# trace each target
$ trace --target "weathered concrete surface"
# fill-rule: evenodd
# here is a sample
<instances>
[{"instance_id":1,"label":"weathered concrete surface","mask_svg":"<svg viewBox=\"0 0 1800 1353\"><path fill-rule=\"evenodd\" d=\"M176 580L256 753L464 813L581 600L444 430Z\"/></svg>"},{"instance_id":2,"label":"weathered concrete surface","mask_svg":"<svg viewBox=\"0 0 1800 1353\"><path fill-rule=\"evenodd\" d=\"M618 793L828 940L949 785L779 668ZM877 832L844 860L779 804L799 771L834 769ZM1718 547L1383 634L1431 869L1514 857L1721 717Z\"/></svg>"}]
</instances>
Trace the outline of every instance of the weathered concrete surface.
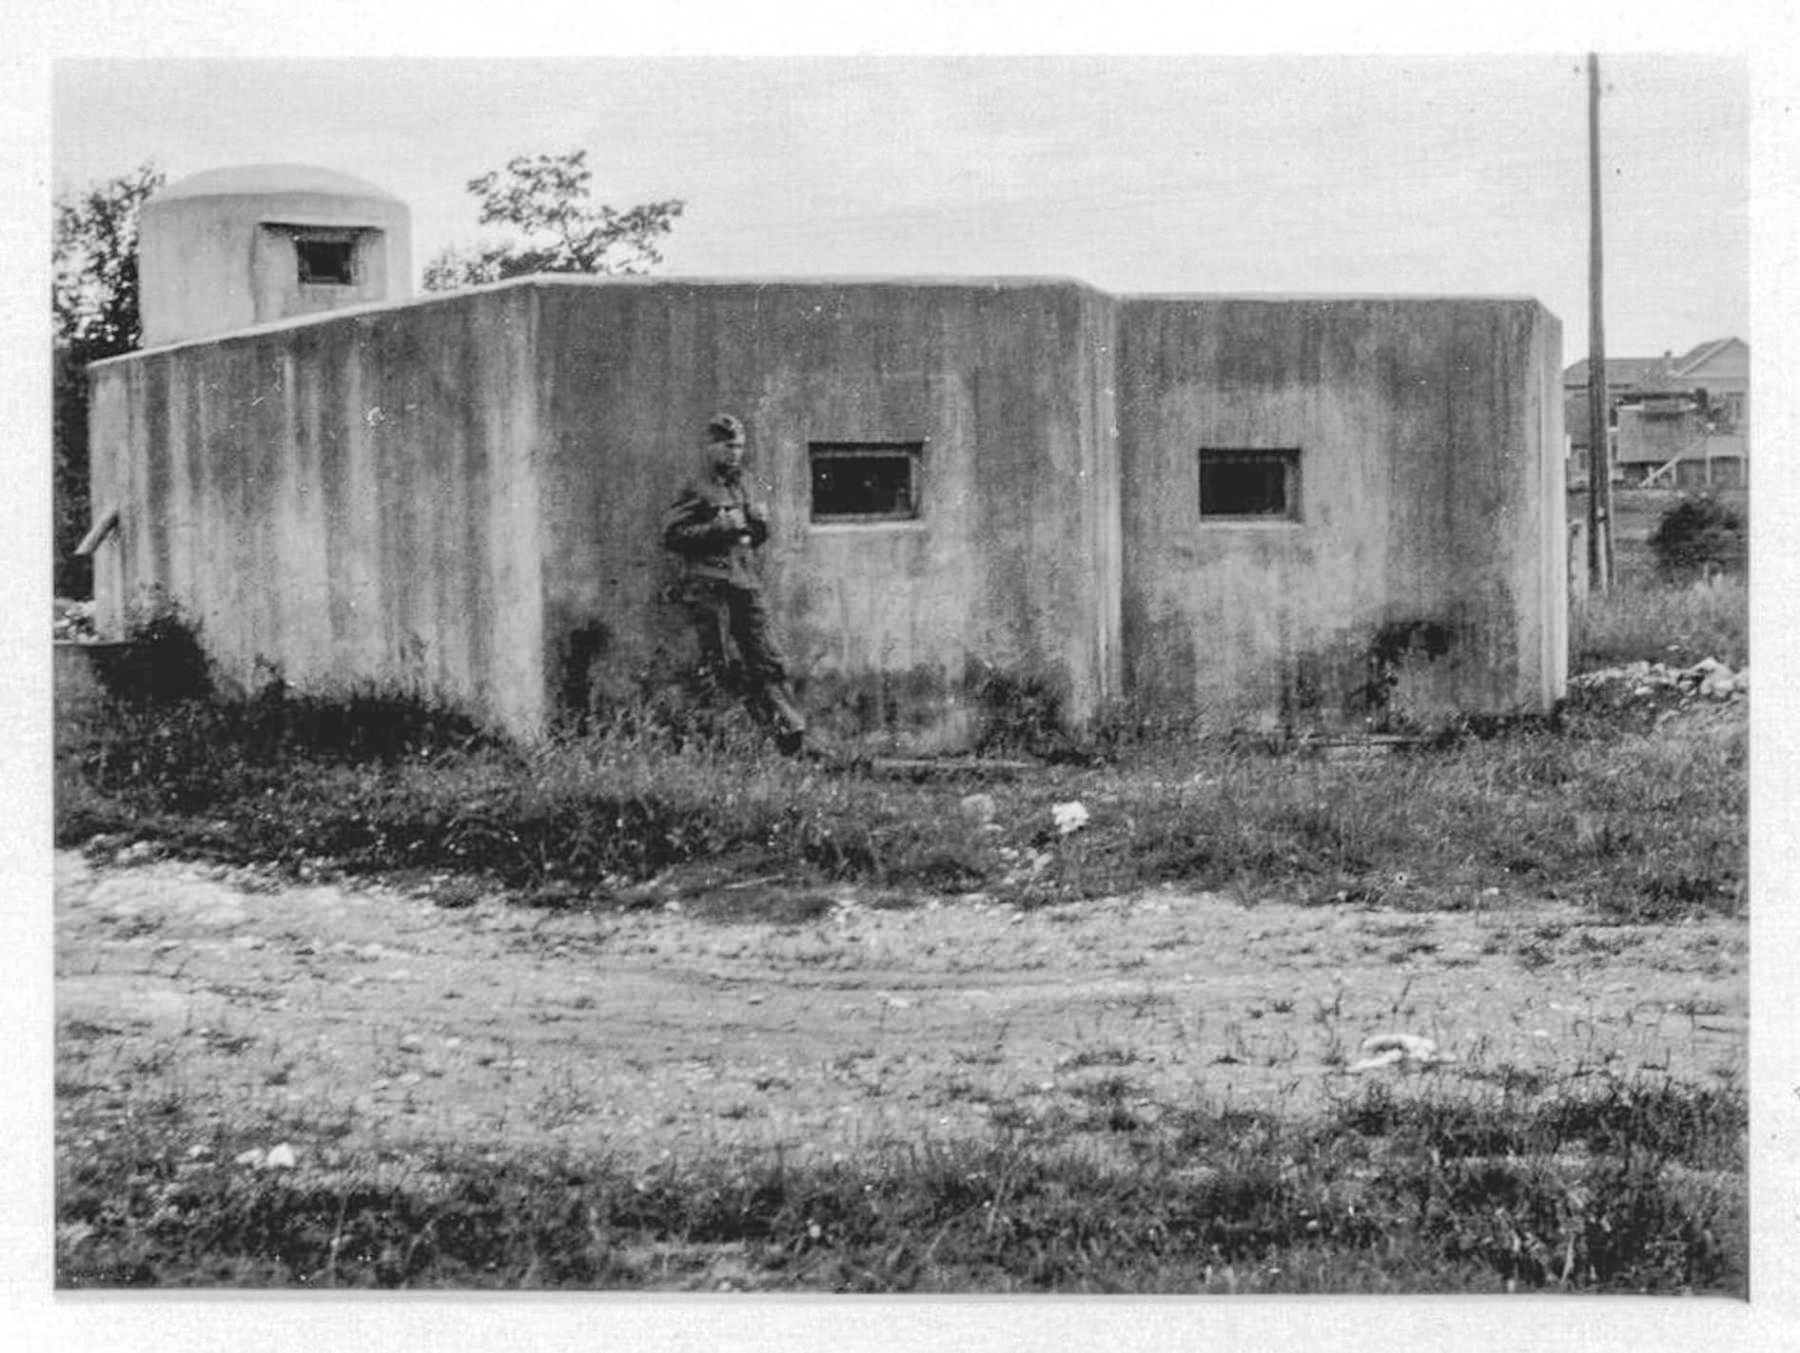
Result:
<instances>
[{"instance_id":1,"label":"weathered concrete surface","mask_svg":"<svg viewBox=\"0 0 1800 1353\"><path fill-rule=\"evenodd\" d=\"M1561 691L1566 669L1557 323L1533 301L1285 300L1142 296L1119 306L1119 397L1126 689L1152 705L1329 725L1544 707ZM1299 449L1301 520L1199 518L1197 457L1201 448Z\"/></svg>"},{"instance_id":2,"label":"weathered concrete surface","mask_svg":"<svg viewBox=\"0 0 1800 1353\"><path fill-rule=\"evenodd\" d=\"M985 672L1041 683L1078 719L1118 689L1117 609L1118 543L1109 383L1110 299L1076 283L599 283L545 278L540 295L548 640L575 633L600 663L602 683L684 659L689 641L668 592L673 566L657 543L661 512L683 481L701 468L698 434L710 412L727 409L746 421L750 444L747 469L771 504L774 534L765 550L773 611L806 705L824 726L920 750L966 743L980 720L978 693ZM923 442L918 519L880 524L811 524L809 442Z\"/></svg>"},{"instance_id":3,"label":"weathered concrete surface","mask_svg":"<svg viewBox=\"0 0 1800 1353\"><path fill-rule=\"evenodd\" d=\"M141 586L159 582L201 625L203 642L226 678L250 687L276 674L302 690L387 683L448 699L512 728L533 727L545 718L536 486L532 467L535 427L529 292L501 290L269 329L95 364L91 439L95 503L122 505L119 534L96 556L97 625L115 635Z\"/></svg>"}]
</instances>

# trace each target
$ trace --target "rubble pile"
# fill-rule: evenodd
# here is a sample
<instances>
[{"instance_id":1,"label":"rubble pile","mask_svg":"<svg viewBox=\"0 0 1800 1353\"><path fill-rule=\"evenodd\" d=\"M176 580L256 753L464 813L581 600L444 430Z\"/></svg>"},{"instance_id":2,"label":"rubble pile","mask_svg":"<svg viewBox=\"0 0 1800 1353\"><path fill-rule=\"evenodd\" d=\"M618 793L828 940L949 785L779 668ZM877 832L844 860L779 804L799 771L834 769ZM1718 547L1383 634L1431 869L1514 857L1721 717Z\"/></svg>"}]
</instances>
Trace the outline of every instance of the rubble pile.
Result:
<instances>
[{"instance_id":1,"label":"rubble pile","mask_svg":"<svg viewBox=\"0 0 1800 1353\"><path fill-rule=\"evenodd\" d=\"M1747 693L1749 688L1749 671L1747 667L1734 672L1730 667L1714 658L1708 657L1689 667L1679 668L1660 663L1641 661L1572 676L1569 685L1578 689L1619 688L1631 697L1644 698L1671 693L1679 697L1700 697L1718 700L1729 700Z\"/></svg>"},{"instance_id":2,"label":"rubble pile","mask_svg":"<svg viewBox=\"0 0 1800 1353\"><path fill-rule=\"evenodd\" d=\"M95 627L93 602L56 598L54 602L53 625L53 637L55 641L93 642L98 638Z\"/></svg>"}]
</instances>

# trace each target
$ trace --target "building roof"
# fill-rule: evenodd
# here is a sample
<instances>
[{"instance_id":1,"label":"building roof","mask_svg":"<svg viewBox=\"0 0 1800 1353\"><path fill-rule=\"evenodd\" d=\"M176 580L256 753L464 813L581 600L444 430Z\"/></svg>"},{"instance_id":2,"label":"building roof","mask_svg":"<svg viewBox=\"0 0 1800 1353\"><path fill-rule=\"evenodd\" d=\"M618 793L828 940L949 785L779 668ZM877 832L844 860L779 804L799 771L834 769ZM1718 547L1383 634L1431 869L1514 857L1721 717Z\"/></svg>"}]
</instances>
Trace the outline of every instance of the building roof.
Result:
<instances>
[{"instance_id":1,"label":"building roof","mask_svg":"<svg viewBox=\"0 0 1800 1353\"><path fill-rule=\"evenodd\" d=\"M1698 368L1735 345L1749 346L1736 337L1732 336L1707 341L1698 345L1680 357L1674 359L1673 366L1675 374L1685 374Z\"/></svg>"},{"instance_id":2,"label":"building roof","mask_svg":"<svg viewBox=\"0 0 1800 1353\"><path fill-rule=\"evenodd\" d=\"M1743 344L1736 336L1707 340L1678 357L1671 353L1656 357L1606 358L1608 386L1627 386L1646 391L1665 389L1734 345ZM1588 358L1582 358L1565 369L1563 385L1585 387L1588 379Z\"/></svg>"},{"instance_id":3,"label":"building roof","mask_svg":"<svg viewBox=\"0 0 1800 1353\"><path fill-rule=\"evenodd\" d=\"M1671 358L1666 355L1656 357L1606 358L1607 382L1609 386L1627 385L1641 387L1658 384L1670 374ZM1589 360L1582 358L1568 367L1563 376L1564 385L1587 386L1589 371Z\"/></svg>"},{"instance_id":4,"label":"building roof","mask_svg":"<svg viewBox=\"0 0 1800 1353\"><path fill-rule=\"evenodd\" d=\"M345 196L399 201L394 195L367 181L335 170L302 164L279 163L238 166L207 171L178 180L158 192L153 200L208 197L285 195L292 194Z\"/></svg>"}]
</instances>

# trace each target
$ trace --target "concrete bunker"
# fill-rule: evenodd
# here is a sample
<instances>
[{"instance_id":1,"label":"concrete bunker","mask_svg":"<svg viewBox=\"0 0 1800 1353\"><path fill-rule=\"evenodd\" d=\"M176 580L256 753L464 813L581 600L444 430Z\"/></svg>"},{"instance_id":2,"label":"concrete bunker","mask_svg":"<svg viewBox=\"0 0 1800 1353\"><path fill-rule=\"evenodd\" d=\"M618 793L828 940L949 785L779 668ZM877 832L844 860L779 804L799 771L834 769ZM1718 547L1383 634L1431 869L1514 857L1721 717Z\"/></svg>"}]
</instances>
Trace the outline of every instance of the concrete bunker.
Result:
<instances>
[{"instance_id":1,"label":"concrete bunker","mask_svg":"<svg viewBox=\"0 0 1800 1353\"><path fill-rule=\"evenodd\" d=\"M975 745L1004 706L1031 703L1077 725L1116 700L1226 720L1331 727L1548 708L1567 677L1559 324L1530 299L1112 296L1073 280L1024 278L803 281L539 277L413 300L398 286L406 232L363 184L300 211L278 185L260 179L257 211L222 210L245 279L257 232L285 232L294 308L264 315L243 295L207 317L155 318L167 290L145 291L146 327L162 344L92 369L95 512L120 511L96 567L101 620L116 631L133 591L156 582L195 616L222 671L245 681L269 666L300 689L392 684L447 701L527 737L594 703L635 698L684 660L655 522L692 462L695 429L721 407L742 416L775 525L766 553L774 614L809 712L827 732L918 752Z\"/></svg>"}]
</instances>

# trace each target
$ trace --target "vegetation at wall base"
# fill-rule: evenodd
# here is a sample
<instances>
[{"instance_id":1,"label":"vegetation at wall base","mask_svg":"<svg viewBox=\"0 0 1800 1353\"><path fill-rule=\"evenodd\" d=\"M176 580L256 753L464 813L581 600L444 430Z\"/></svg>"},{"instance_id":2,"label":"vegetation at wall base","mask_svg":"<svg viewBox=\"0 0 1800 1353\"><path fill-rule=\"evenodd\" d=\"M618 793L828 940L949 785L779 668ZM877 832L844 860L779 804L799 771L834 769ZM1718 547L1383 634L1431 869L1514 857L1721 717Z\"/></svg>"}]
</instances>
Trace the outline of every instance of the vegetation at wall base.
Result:
<instances>
[{"instance_id":1,"label":"vegetation at wall base","mask_svg":"<svg viewBox=\"0 0 1800 1353\"><path fill-rule=\"evenodd\" d=\"M877 1144L854 1158L788 1160L748 1154L640 1166L570 1153L520 1155L445 1148L377 1158L333 1151L327 1132L292 1171L257 1170L235 1162L240 1142L222 1134L196 1148L178 1107L110 1134L92 1151L61 1153L57 1278L63 1288L207 1285L256 1287L723 1288L860 1292L1743 1292L1747 1274L1742 1092L1646 1079L1528 1099L1496 1094L1477 1104L1431 1088L1366 1087L1308 1122L1200 1103L1170 1107L1154 1128L1117 1123L1035 1131L996 1129L988 1139ZM1127 1166L1082 1146L1096 1132L1130 1142Z\"/></svg>"},{"instance_id":2,"label":"vegetation at wall base","mask_svg":"<svg viewBox=\"0 0 1800 1353\"><path fill-rule=\"evenodd\" d=\"M1741 912L1744 902L1747 732L1741 703L1618 707L1602 692L1579 692L1557 719L1448 733L1436 742L1335 760L1325 749L1283 754L1226 742L1159 743L1111 752L1106 762L1049 765L999 786L944 777L916 780L784 758L753 742L670 741L653 730L607 732L525 748L487 737L456 715L387 691L327 703L272 687L252 699L121 700L58 732L56 829L59 845L121 835L195 857L274 865L309 876L425 871L467 874L552 906L637 907L688 892L723 910L712 889L726 877L778 877L783 892L842 883L942 895L980 892L1029 907L1165 884L1321 903L1350 901L1406 908L1457 909L1530 893L1580 899L1605 916L1638 921ZM1053 805L1074 799L1088 807L1090 820L1066 836L1054 826ZM971 816L963 802L977 788L994 799L992 820ZM733 897L734 916L774 897L750 889Z\"/></svg>"}]
</instances>

